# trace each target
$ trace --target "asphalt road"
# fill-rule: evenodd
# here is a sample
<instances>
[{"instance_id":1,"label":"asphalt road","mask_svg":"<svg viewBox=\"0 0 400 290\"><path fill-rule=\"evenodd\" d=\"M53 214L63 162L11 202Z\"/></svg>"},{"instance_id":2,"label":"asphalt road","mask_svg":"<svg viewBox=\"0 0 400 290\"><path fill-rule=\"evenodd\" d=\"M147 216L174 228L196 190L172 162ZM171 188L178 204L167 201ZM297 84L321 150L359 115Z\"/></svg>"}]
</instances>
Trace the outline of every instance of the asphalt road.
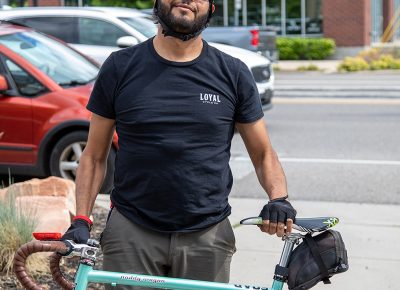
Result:
<instances>
[{"instance_id":1,"label":"asphalt road","mask_svg":"<svg viewBox=\"0 0 400 290\"><path fill-rule=\"evenodd\" d=\"M289 99L275 98L276 103L273 109L265 113L265 118L273 145L279 156L287 177L289 192L292 199L302 200L335 201L365 203L400 204L400 100L338 99L317 99L313 98L305 99L295 98ZM265 193L259 184L240 136L236 134L233 140L231 166L235 180L232 195L236 197L264 197Z\"/></svg>"}]
</instances>

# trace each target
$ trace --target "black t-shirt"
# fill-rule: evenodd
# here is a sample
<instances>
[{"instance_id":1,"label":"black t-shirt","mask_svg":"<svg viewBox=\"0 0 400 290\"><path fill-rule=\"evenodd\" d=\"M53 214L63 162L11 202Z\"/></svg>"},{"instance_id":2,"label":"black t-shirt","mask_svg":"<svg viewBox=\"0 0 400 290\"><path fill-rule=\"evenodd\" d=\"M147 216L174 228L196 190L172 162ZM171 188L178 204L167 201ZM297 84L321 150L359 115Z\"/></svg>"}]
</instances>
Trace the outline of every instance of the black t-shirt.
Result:
<instances>
[{"instance_id":1,"label":"black t-shirt","mask_svg":"<svg viewBox=\"0 0 400 290\"><path fill-rule=\"evenodd\" d=\"M90 98L87 108L94 113L104 117L116 120L119 147L116 158L114 183L115 187L111 195L112 202L123 215L132 221L145 227L162 232L188 232L203 229L219 222L229 215L231 210L228 199L233 180L229 164L231 140L234 133L235 122L246 123L253 122L263 117L263 113L256 85L250 71L244 63L210 46L204 40L201 55L192 61L186 62L171 62L158 55L153 46L152 38L144 43L112 53L102 67Z\"/></svg>"}]
</instances>

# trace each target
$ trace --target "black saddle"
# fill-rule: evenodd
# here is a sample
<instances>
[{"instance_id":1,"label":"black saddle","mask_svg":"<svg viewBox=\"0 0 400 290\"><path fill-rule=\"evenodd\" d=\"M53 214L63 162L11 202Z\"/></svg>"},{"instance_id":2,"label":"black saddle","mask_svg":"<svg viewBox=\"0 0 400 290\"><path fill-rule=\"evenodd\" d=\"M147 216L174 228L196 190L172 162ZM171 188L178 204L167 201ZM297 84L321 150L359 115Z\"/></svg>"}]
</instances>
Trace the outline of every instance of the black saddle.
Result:
<instances>
[{"instance_id":1,"label":"black saddle","mask_svg":"<svg viewBox=\"0 0 400 290\"><path fill-rule=\"evenodd\" d=\"M321 232L326 230L338 224L339 219L335 217L317 217L313 218L296 218L294 223L293 228L299 231L311 233L316 232ZM250 217L240 221L240 224L245 225L258 225L262 224L262 217Z\"/></svg>"}]
</instances>

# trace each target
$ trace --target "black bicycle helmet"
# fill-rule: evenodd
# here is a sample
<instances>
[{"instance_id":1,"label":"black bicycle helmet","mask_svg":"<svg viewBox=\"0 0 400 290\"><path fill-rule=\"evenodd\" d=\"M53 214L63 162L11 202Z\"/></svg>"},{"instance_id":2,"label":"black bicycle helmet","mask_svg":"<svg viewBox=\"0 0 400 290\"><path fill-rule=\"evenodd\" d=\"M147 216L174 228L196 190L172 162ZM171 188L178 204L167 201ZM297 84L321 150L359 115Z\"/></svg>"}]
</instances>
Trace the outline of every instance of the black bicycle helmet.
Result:
<instances>
[{"instance_id":1,"label":"black bicycle helmet","mask_svg":"<svg viewBox=\"0 0 400 290\"><path fill-rule=\"evenodd\" d=\"M184 33L178 32L174 30L169 26L159 17L158 12L158 0L156 0L154 4L153 10L153 14L156 20L156 23L159 23L162 27L162 33L166 36L170 36L175 37L182 40L182 41L186 41L198 36L208 25L213 13L213 8L214 0L209 0L210 6L209 4L209 8L207 20L205 24L196 31L195 31L191 33Z\"/></svg>"}]
</instances>

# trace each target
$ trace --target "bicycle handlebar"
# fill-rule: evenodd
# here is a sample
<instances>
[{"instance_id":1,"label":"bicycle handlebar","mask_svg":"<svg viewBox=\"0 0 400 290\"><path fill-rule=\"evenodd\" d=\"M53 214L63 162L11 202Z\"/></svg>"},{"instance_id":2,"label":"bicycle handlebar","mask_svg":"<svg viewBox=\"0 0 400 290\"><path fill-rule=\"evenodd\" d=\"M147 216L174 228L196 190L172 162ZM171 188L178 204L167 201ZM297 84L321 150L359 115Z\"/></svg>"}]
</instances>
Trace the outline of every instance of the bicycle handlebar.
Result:
<instances>
[{"instance_id":1,"label":"bicycle handlebar","mask_svg":"<svg viewBox=\"0 0 400 290\"><path fill-rule=\"evenodd\" d=\"M42 290L43 288L38 285L31 277L27 272L26 267L26 260L28 256L34 253L43 252L54 252L50 257L50 269L54 280L64 289L69 290L73 290L74 286L74 283L72 283L65 278L61 272L59 265L60 260L62 256L61 255L70 252L70 247L65 242L61 241L32 241L21 246L16 253L14 257L13 270L16 275L22 286L29 290Z\"/></svg>"}]
</instances>

